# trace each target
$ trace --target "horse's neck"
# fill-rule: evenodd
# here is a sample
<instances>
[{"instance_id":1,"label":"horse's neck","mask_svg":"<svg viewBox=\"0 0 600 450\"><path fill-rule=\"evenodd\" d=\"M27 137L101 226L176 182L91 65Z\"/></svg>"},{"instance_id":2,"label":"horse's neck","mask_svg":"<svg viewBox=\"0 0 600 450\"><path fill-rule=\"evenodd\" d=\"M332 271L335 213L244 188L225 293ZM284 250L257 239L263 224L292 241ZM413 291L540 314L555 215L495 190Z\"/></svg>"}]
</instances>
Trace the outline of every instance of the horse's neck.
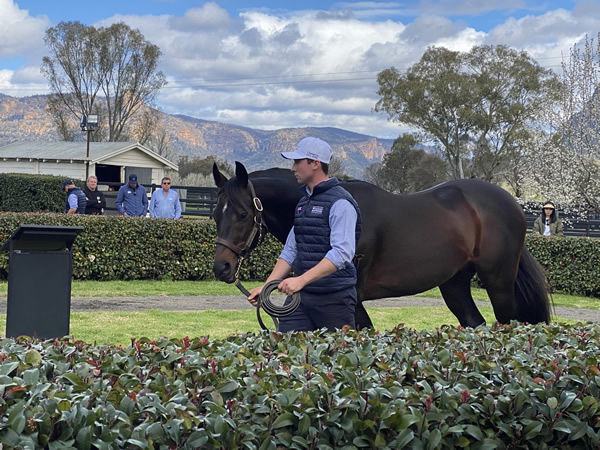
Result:
<instances>
[{"instance_id":1,"label":"horse's neck","mask_svg":"<svg viewBox=\"0 0 600 450\"><path fill-rule=\"evenodd\" d=\"M277 180L273 179L261 180L253 180L257 194L260 199L264 209L264 218L267 224L269 230L280 242L284 243L293 224L294 212L297 203L300 197L299 185L295 181L291 183L287 180Z\"/></svg>"}]
</instances>

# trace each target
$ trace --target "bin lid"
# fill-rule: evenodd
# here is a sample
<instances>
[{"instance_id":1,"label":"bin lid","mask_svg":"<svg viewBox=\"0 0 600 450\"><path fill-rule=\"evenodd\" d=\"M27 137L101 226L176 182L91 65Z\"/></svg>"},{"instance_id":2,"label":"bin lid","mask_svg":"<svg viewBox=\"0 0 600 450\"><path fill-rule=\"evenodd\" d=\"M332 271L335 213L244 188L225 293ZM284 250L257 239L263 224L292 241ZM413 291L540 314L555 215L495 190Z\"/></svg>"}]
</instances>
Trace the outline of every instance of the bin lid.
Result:
<instances>
[{"instance_id":1,"label":"bin lid","mask_svg":"<svg viewBox=\"0 0 600 450\"><path fill-rule=\"evenodd\" d=\"M19 250L59 251L61 250L70 249L76 237L85 228L74 226L58 226L30 224L22 224L14 231L7 241L5 241L0 249L0 251Z\"/></svg>"}]
</instances>

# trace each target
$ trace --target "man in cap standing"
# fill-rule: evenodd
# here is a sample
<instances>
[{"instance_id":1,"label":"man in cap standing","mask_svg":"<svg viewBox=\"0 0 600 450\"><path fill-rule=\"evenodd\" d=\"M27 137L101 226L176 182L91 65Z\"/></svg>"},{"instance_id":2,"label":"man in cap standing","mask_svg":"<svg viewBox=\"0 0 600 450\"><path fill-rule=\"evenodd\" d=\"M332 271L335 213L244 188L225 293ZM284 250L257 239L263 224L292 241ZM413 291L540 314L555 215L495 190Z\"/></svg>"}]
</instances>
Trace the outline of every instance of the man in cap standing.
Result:
<instances>
[{"instance_id":1,"label":"man in cap standing","mask_svg":"<svg viewBox=\"0 0 600 450\"><path fill-rule=\"evenodd\" d=\"M117 209L121 215L128 216L136 216L145 217L148 209L148 200L145 188L137 182L137 177L134 173L129 176L129 182L121 187L118 192L116 202Z\"/></svg>"},{"instance_id":2,"label":"man in cap standing","mask_svg":"<svg viewBox=\"0 0 600 450\"><path fill-rule=\"evenodd\" d=\"M65 214L85 214L86 204L87 204L86 197L82 190L76 187L73 181L69 179L63 181L62 185L62 189L68 193L66 202L65 207Z\"/></svg>"},{"instance_id":3,"label":"man in cap standing","mask_svg":"<svg viewBox=\"0 0 600 450\"><path fill-rule=\"evenodd\" d=\"M313 137L308 137L301 140L294 151L280 153L284 158L293 160L292 171L302 187L303 196L296 206L294 224L288 236L283 250L266 282L277 279L284 279L278 286L278 290L289 296L299 291L301 296L300 306L292 315L280 318L279 331L308 331L325 327L332 330L348 325L355 327L355 309L357 301L356 283L357 273L352 261L361 229L360 211L355 200L340 184L337 179L327 177L332 153L331 147L323 140ZM252 289L248 299L254 306L263 286ZM285 279L293 268L294 276Z\"/></svg>"}]
</instances>

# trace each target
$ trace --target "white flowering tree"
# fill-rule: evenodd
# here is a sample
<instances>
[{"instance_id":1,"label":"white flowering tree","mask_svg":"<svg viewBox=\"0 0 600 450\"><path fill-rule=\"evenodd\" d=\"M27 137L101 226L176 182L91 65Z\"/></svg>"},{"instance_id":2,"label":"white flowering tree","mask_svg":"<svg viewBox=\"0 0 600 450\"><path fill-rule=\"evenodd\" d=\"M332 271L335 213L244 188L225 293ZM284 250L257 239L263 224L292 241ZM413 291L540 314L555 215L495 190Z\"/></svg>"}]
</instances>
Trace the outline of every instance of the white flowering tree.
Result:
<instances>
[{"instance_id":1,"label":"white flowering tree","mask_svg":"<svg viewBox=\"0 0 600 450\"><path fill-rule=\"evenodd\" d=\"M600 212L600 33L597 40L586 37L582 43L571 48L568 57L563 60L561 80L563 85L558 105L541 113L540 121L545 123L546 127L538 131L537 144L530 156L530 186L546 199L553 200L564 208L580 215Z\"/></svg>"}]
</instances>

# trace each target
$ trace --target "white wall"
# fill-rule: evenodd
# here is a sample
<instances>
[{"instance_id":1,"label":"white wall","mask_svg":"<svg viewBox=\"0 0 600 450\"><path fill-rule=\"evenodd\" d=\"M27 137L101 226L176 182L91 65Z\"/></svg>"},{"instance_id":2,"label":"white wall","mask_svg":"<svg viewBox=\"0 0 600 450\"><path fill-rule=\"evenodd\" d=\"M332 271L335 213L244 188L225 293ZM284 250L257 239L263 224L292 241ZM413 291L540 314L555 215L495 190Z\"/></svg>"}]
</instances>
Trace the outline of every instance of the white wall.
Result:
<instances>
[{"instance_id":1,"label":"white wall","mask_svg":"<svg viewBox=\"0 0 600 450\"><path fill-rule=\"evenodd\" d=\"M13 173L38 174L62 176L66 178L85 179L85 164L78 162L73 163L62 161L57 164L55 159L53 162L47 162L23 160L10 160L4 161L0 159L0 173ZM93 173L91 169L89 173Z\"/></svg>"},{"instance_id":2,"label":"white wall","mask_svg":"<svg viewBox=\"0 0 600 450\"><path fill-rule=\"evenodd\" d=\"M59 176L63 176L66 178L72 178L81 180L85 180L85 164L81 163L73 163L65 162L61 161L60 163L52 162L54 163L44 162L46 163L40 162L39 165L39 170L38 174L55 175Z\"/></svg>"},{"instance_id":3,"label":"white wall","mask_svg":"<svg viewBox=\"0 0 600 450\"><path fill-rule=\"evenodd\" d=\"M153 168L152 171L152 182L155 184L160 184L163 177L166 171L162 168Z\"/></svg>"},{"instance_id":4,"label":"white wall","mask_svg":"<svg viewBox=\"0 0 600 450\"><path fill-rule=\"evenodd\" d=\"M158 168L163 166L160 162L141 151L136 149L131 150L120 154L111 158L106 159L100 162L103 164L123 166L144 167Z\"/></svg>"},{"instance_id":5,"label":"white wall","mask_svg":"<svg viewBox=\"0 0 600 450\"><path fill-rule=\"evenodd\" d=\"M0 159L0 173L20 173L35 174L34 163L24 160L17 161L13 160L4 161Z\"/></svg>"}]
</instances>

